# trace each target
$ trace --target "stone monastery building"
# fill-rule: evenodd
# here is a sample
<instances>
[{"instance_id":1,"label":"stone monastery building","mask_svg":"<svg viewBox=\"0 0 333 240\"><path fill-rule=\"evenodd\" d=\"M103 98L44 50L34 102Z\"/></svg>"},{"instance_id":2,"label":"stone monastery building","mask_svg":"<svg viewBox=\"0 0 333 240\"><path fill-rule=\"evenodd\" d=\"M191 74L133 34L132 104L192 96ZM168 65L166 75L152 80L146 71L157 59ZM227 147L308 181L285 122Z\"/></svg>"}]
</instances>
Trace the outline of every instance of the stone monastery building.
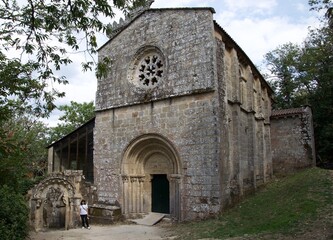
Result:
<instances>
[{"instance_id":1,"label":"stone monastery building","mask_svg":"<svg viewBox=\"0 0 333 240\"><path fill-rule=\"evenodd\" d=\"M113 25L114 30L109 39L99 50L99 61L110 59L108 75L98 80L96 98L96 117L79 129L49 146L49 177L31 191L31 223L37 230L49 227L75 227L79 220L77 210L82 198L88 201L92 217L101 222L112 221L122 218L138 218L150 212L164 213L176 221L191 220L213 216L272 178L273 171L270 120L273 91L248 57L229 35L213 20L214 8L181 8L151 9L147 6L132 13L130 17ZM313 165L313 159L309 159L307 166Z\"/></svg>"},{"instance_id":2,"label":"stone monastery building","mask_svg":"<svg viewBox=\"0 0 333 240\"><path fill-rule=\"evenodd\" d=\"M214 10L210 8L192 8L190 9L150 9L135 18L108 41L99 51L100 60L108 56L111 60L111 73L105 78L99 80L96 98L96 114L94 136L94 182L98 190L98 201L119 202L125 215L157 211L169 212L171 216L180 220L186 220L205 217L220 211L222 206L231 203L232 199L266 181L272 174L272 167L269 124L271 111L271 97L272 91L248 58L228 35L213 19ZM155 206L155 183L157 191L165 191Z\"/></svg>"}]
</instances>

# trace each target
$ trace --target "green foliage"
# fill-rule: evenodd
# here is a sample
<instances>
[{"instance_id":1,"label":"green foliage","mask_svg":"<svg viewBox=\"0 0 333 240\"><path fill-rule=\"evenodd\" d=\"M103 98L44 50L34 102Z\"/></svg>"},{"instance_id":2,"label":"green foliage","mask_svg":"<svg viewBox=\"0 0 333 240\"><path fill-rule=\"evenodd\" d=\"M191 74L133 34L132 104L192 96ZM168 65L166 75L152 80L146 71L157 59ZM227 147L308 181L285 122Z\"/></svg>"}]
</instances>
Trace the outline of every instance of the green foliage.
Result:
<instances>
[{"instance_id":1,"label":"green foliage","mask_svg":"<svg viewBox=\"0 0 333 240\"><path fill-rule=\"evenodd\" d=\"M301 46L289 43L281 46L265 55L268 68L272 74L270 82L276 94L275 98L276 102L274 109L297 107L308 105L312 106L313 113L316 147L319 161L332 161L333 151L333 80L333 30L327 24L320 28L310 30L308 37ZM311 6L316 10L331 8L333 5L332 1L310 1Z\"/></svg>"},{"instance_id":2,"label":"green foliage","mask_svg":"<svg viewBox=\"0 0 333 240\"><path fill-rule=\"evenodd\" d=\"M322 213L326 212L333 200L332 181L329 171L317 168L308 169L291 176L279 179L268 185L263 189L233 208L228 210L216 219L207 220L195 223L190 223L182 224L177 227L176 234L180 236L178 239L201 239L205 238L224 239L228 239L231 237L241 237L245 235L253 236L249 239L261 239L260 235L266 234L288 234L293 235L304 228L304 226L313 221ZM269 239L275 239L273 235Z\"/></svg>"},{"instance_id":3,"label":"green foliage","mask_svg":"<svg viewBox=\"0 0 333 240\"><path fill-rule=\"evenodd\" d=\"M319 11L323 10L325 11L324 20L324 21L327 20L328 24L331 29L333 29L333 1L331 0L309 0L309 5L311 6L311 10Z\"/></svg>"},{"instance_id":4,"label":"green foliage","mask_svg":"<svg viewBox=\"0 0 333 240\"><path fill-rule=\"evenodd\" d=\"M0 215L0 235L2 240L25 239L28 233L28 209L26 205L25 201L22 195L17 193L10 188L6 186L0 186L0 204L1 208Z\"/></svg>"},{"instance_id":5,"label":"green foliage","mask_svg":"<svg viewBox=\"0 0 333 240\"><path fill-rule=\"evenodd\" d=\"M299 46L295 44L290 43L283 45L265 55L266 62L268 69L271 73L270 83L274 91L278 93L275 99L278 108L289 108L297 106L303 100L304 94L306 97L307 90L300 82L300 74L298 70L300 62L299 55L301 54L301 50Z\"/></svg>"},{"instance_id":6,"label":"green foliage","mask_svg":"<svg viewBox=\"0 0 333 240\"><path fill-rule=\"evenodd\" d=\"M333 31L328 28L324 28L316 30L310 32L310 37L306 42L305 65L311 78L316 79L316 89L309 97L309 102L313 107L317 152L323 161L329 161L333 162L333 107L332 109L333 103Z\"/></svg>"},{"instance_id":7,"label":"green foliage","mask_svg":"<svg viewBox=\"0 0 333 240\"><path fill-rule=\"evenodd\" d=\"M47 117L55 107L54 103L55 99L64 96L64 92L59 91L53 87L54 82L58 84L68 84L67 78L59 74L62 67L72 63L71 53L84 52L91 56L97 51L96 33L100 32L105 33L108 28L107 23L103 17L110 18L114 17L113 7L120 9L126 14L132 8L147 3L142 0L114 0L112 7L107 0L46 1L41 0L27 1L3 0L0 4L0 127L10 118L13 112L17 113L22 112L38 117ZM9 154L11 148L15 148L11 140L10 133L0 128L0 155ZM92 58L82 63L83 70L89 70L95 64Z\"/></svg>"},{"instance_id":8,"label":"green foliage","mask_svg":"<svg viewBox=\"0 0 333 240\"><path fill-rule=\"evenodd\" d=\"M110 67L111 63L111 59L109 57L105 57L99 61L96 68L96 77L99 78L107 77L107 75L109 72Z\"/></svg>"},{"instance_id":9,"label":"green foliage","mask_svg":"<svg viewBox=\"0 0 333 240\"><path fill-rule=\"evenodd\" d=\"M89 120L95 116L94 110L95 110L93 102L85 103L87 102L81 103L83 104L72 101L71 100L70 105L63 105L58 108L59 110L64 112L64 116L63 114L59 119L61 121L76 128L77 127L85 123Z\"/></svg>"},{"instance_id":10,"label":"green foliage","mask_svg":"<svg viewBox=\"0 0 333 240\"><path fill-rule=\"evenodd\" d=\"M47 112L53 109L54 107L53 103L54 97L62 96L62 94L55 91L51 92L44 92L43 90L46 86L46 82L41 82L36 78L32 78L32 73L37 70L37 65L30 61L25 64L22 64L19 59L8 59L0 50L0 121L9 117L12 111L23 111L21 110L29 111L35 115L43 117L47 115Z\"/></svg>"},{"instance_id":11,"label":"green foliage","mask_svg":"<svg viewBox=\"0 0 333 240\"><path fill-rule=\"evenodd\" d=\"M62 122L55 127L51 128L49 134L50 138L49 143L51 143L63 137L73 131L80 126L84 124L90 120L95 116L95 110L93 102L86 103L86 102L82 103L78 103L73 101L71 101L70 105L61 105L58 109L65 113L58 119Z\"/></svg>"},{"instance_id":12,"label":"green foliage","mask_svg":"<svg viewBox=\"0 0 333 240\"><path fill-rule=\"evenodd\" d=\"M13 115L11 119L9 119L1 126L0 131L3 135L2 138L6 144L1 152L0 171L0 186L6 185L10 186L18 192L25 193L20 190L22 184L27 178L44 175L47 165L47 151L45 147L48 139L46 126L41 122L26 115L21 115L17 116Z\"/></svg>"}]
</instances>

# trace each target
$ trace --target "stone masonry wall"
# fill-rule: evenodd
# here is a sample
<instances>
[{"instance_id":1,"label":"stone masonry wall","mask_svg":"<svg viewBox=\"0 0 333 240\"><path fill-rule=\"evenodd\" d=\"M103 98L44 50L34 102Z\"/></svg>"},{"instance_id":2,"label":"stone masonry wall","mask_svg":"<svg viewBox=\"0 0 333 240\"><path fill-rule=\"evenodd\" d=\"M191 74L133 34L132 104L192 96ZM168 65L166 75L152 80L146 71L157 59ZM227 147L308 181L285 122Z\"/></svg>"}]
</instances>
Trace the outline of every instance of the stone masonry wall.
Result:
<instances>
[{"instance_id":1,"label":"stone masonry wall","mask_svg":"<svg viewBox=\"0 0 333 240\"><path fill-rule=\"evenodd\" d=\"M121 172L124 152L134 139L145 134L159 134L170 141L178 153L181 162L180 181L179 189L180 199L179 205L181 220L201 218L217 213L220 209L220 196L218 168L219 164L219 147L220 135L217 123L218 104L214 90L214 85L216 80L215 63L212 9L208 8L199 9L163 9L150 9L138 17L134 21L99 50L99 60L109 56L112 60L109 77L99 80L96 98L96 118L94 140L95 183L97 183L99 202L124 205L124 196ZM139 86L133 82L133 70L138 56L150 49L156 53L163 62L163 75L156 86L149 88ZM143 186L150 186L144 182ZM146 188L143 192L149 192Z\"/></svg>"},{"instance_id":2,"label":"stone masonry wall","mask_svg":"<svg viewBox=\"0 0 333 240\"><path fill-rule=\"evenodd\" d=\"M311 110L306 108L293 114L283 115L277 116L273 114L271 118L271 135L272 153L274 174L281 174L290 173L302 168L315 166L315 152Z\"/></svg>"},{"instance_id":3,"label":"stone masonry wall","mask_svg":"<svg viewBox=\"0 0 333 240\"><path fill-rule=\"evenodd\" d=\"M272 163L270 151L270 118L269 120L271 100L267 90L253 74L250 66L240 61L239 56L236 49L229 47L222 41L223 37L216 33L217 51L217 71L219 91L221 130L221 160L220 164L221 184L221 200L224 207L233 204L248 193L253 191L261 184L269 180L272 175Z\"/></svg>"},{"instance_id":4,"label":"stone masonry wall","mask_svg":"<svg viewBox=\"0 0 333 240\"><path fill-rule=\"evenodd\" d=\"M96 97L96 110L99 110L145 102L156 99L160 99L187 94L195 92L211 91L214 87L214 67L215 63L214 56L213 20L211 8L205 9L197 9L175 10L169 9L163 10L155 9L151 9L145 12L131 23L128 27L112 39L99 50L99 62L105 57L111 58L110 73L108 77L98 81L98 85ZM156 48L160 51L164 58L164 66L163 78L157 87L152 90L148 91L137 86L128 80L131 76L131 68L137 55L148 46Z\"/></svg>"},{"instance_id":5,"label":"stone masonry wall","mask_svg":"<svg viewBox=\"0 0 333 240\"><path fill-rule=\"evenodd\" d=\"M207 217L211 214L217 213L220 209L220 194L218 169L219 165L219 151L220 133L216 126L218 120L216 114L218 108L214 93L206 93L176 98L150 103L100 112L96 115L95 140L95 182L97 186L100 201L122 202L121 178L120 173L123 152L133 139L141 135L150 133L159 134L167 138L173 143L179 154L182 167L181 200L182 220Z\"/></svg>"}]
</instances>

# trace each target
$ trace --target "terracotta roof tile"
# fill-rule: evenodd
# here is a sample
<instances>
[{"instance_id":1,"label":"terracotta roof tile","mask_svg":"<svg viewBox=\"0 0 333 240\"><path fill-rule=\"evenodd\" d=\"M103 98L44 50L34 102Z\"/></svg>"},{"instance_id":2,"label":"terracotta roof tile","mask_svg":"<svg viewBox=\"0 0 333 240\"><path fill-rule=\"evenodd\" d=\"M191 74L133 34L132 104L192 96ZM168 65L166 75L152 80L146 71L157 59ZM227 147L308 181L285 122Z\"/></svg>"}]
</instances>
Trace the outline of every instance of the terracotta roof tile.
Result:
<instances>
[{"instance_id":1,"label":"terracotta roof tile","mask_svg":"<svg viewBox=\"0 0 333 240\"><path fill-rule=\"evenodd\" d=\"M271 116L272 117L291 116L289 115L292 115L301 114L306 112L304 108L292 108L288 109L283 109L273 110Z\"/></svg>"}]
</instances>

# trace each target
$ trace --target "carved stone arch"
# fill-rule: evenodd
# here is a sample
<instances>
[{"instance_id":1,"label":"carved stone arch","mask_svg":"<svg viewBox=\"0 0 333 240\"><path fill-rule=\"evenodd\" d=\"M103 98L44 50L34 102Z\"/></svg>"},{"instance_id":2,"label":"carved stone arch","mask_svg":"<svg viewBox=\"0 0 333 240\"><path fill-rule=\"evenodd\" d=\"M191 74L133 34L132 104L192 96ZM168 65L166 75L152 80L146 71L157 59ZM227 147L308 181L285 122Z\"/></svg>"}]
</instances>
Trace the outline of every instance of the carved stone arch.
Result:
<instances>
[{"instance_id":1,"label":"carved stone arch","mask_svg":"<svg viewBox=\"0 0 333 240\"><path fill-rule=\"evenodd\" d=\"M144 174L143 169L144 164L151 155L155 153L159 153L167 156L170 160L172 165L173 173L179 174L181 168L179 159L178 154L175 149L171 142L170 143L167 139L160 135L154 134L147 134L139 137L131 141L131 142L126 149L124 153L122 164L122 174L138 174L138 166L139 168L140 174Z\"/></svg>"},{"instance_id":2,"label":"carved stone arch","mask_svg":"<svg viewBox=\"0 0 333 240\"><path fill-rule=\"evenodd\" d=\"M35 193L33 197L36 198L38 198L45 197L46 191L49 187L53 185L57 185L61 186L67 190L69 198L70 197L74 197L75 193L75 189L72 183L67 180L66 178L58 177L51 177L46 179L45 179L41 182L35 187L37 191Z\"/></svg>"},{"instance_id":3,"label":"carved stone arch","mask_svg":"<svg viewBox=\"0 0 333 240\"><path fill-rule=\"evenodd\" d=\"M37 231L49 228L63 228L67 229L72 228L76 225L78 221L77 216L79 201L81 197L81 193L78 193L73 182L69 180L70 176L66 176L60 173L59 174L51 175L45 179L32 189L32 192L30 200L30 208L31 212L30 214L31 224Z\"/></svg>"},{"instance_id":4,"label":"carved stone arch","mask_svg":"<svg viewBox=\"0 0 333 240\"><path fill-rule=\"evenodd\" d=\"M181 162L175 147L168 139L161 135L155 134L144 134L132 140L124 152L122 160L121 172L123 180L123 207L122 209L125 216L132 216L141 215L152 211L152 204L151 200L152 196L151 183L152 178L156 175L163 175L167 177L169 184L170 215L175 219L180 220L180 194L179 190L180 186L181 166Z\"/></svg>"}]
</instances>

